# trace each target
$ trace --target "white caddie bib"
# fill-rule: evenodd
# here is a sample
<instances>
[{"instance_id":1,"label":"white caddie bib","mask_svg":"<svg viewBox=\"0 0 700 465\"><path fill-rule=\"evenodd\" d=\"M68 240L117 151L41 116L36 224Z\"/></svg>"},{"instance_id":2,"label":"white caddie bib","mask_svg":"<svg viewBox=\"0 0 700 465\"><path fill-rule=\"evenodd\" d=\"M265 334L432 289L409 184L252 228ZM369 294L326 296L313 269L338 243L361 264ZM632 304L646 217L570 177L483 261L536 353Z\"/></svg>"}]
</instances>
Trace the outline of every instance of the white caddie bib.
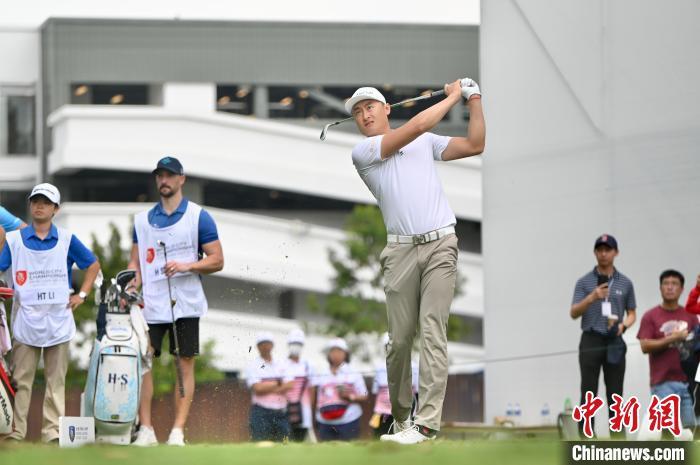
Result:
<instances>
[{"instance_id":1,"label":"white caddie bib","mask_svg":"<svg viewBox=\"0 0 700 465\"><path fill-rule=\"evenodd\" d=\"M70 294L67 261L72 234L58 227L58 240L56 246L49 250L31 250L24 245L20 231L13 231L7 235L7 242L12 258L12 276L15 293L13 308L12 330L14 338L20 342L34 347L50 347L70 340L74 337L76 329L72 311L68 306Z\"/></svg>"},{"instance_id":2,"label":"white caddie bib","mask_svg":"<svg viewBox=\"0 0 700 465\"><path fill-rule=\"evenodd\" d=\"M174 321L171 313L167 277L164 272L165 254L160 242L165 243L168 260L187 263L199 261L198 250L199 241L198 232L201 207L193 202L188 201L187 209L181 219L173 225L161 229L148 224L148 211L138 213L133 221L138 240L138 247L145 308L143 314L148 323L168 323ZM170 279L172 296L175 301L174 314L175 320L182 318L203 317L206 313L208 306L199 275L192 273L178 273Z\"/></svg>"}]
</instances>

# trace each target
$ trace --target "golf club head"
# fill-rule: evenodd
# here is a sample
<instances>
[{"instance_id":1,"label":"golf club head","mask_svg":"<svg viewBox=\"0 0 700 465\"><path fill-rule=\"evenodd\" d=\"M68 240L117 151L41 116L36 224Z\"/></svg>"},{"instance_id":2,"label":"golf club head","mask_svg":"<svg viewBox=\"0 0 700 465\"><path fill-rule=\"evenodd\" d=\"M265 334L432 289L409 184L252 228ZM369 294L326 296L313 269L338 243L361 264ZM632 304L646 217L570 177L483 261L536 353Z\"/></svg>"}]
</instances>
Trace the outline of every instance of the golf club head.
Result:
<instances>
[{"instance_id":1,"label":"golf club head","mask_svg":"<svg viewBox=\"0 0 700 465\"><path fill-rule=\"evenodd\" d=\"M116 281L120 288L125 289L130 282L136 277L136 270L130 269L126 269L128 270L123 270L118 273L116 277Z\"/></svg>"},{"instance_id":2,"label":"golf club head","mask_svg":"<svg viewBox=\"0 0 700 465\"><path fill-rule=\"evenodd\" d=\"M326 139L327 132L330 127L331 126L335 124L333 123L329 123L325 125L322 131L320 136L320 140L323 141Z\"/></svg>"}]
</instances>

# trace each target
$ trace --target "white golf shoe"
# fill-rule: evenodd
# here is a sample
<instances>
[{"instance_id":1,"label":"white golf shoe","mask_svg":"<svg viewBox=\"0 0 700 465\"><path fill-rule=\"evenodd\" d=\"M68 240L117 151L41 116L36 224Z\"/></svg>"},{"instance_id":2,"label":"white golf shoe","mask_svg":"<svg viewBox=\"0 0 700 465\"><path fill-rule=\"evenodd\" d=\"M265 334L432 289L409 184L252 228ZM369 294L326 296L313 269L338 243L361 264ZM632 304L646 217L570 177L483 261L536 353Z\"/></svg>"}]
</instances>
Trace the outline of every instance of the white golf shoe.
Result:
<instances>
[{"instance_id":1,"label":"white golf shoe","mask_svg":"<svg viewBox=\"0 0 700 465\"><path fill-rule=\"evenodd\" d=\"M137 437L131 445L142 447L156 446L158 443L155 433L152 427L145 426L141 426L138 432Z\"/></svg>"},{"instance_id":2,"label":"white golf shoe","mask_svg":"<svg viewBox=\"0 0 700 465\"><path fill-rule=\"evenodd\" d=\"M407 421L400 421L396 420L391 424L391 428L389 428L390 434L382 434L379 438L380 441L389 441L388 437L400 432L409 429L412 425L410 417Z\"/></svg>"},{"instance_id":3,"label":"white golf shoe","mask_svg":"<svg viewBox=\"0 0 700 465\"><path fill-rule=\"evenodd\" d=\"M381 441L387 440L384 438L405 430L411 428L412 424L410 418L404 421L400 421L394 420L389 430L390 433L379 436Z\"/></svg>"},{"instance_id":4,"label":"white golf shoe","mask_svg":"<svg viewBox=\"0 0 700 465\"><path fill-rule=\"evenodd\" d=\"M419 425L411 425L411 426L394 434L381 435L380 440L386 442L393 442L406 445L411 444L417 444L426 441L430 441L435 439L434 435L432 437L421 433Z\"/></svg>"},{"instance_id":5,"label":"white golf shoe","mask_svg":"<svg viewBox=\"0 0 700 465\"><path fill-rule=\"evenodd\" d=\"M166 444L172 446L185 446L183 429L177 428L173 428L170 433L169 437Z\"/></svg>"}]
</instances>

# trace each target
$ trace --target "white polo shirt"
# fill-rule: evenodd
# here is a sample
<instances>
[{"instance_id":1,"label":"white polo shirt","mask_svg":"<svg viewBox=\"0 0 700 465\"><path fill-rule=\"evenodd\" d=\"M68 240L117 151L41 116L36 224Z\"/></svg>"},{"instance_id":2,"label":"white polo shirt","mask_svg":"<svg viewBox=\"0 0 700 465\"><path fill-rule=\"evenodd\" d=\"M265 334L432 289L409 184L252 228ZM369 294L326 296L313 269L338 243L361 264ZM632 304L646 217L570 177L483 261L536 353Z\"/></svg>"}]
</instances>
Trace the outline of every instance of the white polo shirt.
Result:
<instances>
[{"instance_id":1,"label":"white polo shirt","mask_svg":"<svg viewBox=\"0 0 700 465\"><path fill-rule=\"evenodd\" d=\"M281 384L293 381L294 377L287 374L285 361L280 362L274 359L270 363L259 357L249 364L246 373L246 384L251 391L254 385L261 382L272 381ZM268 409L277 410L285 409L287 405L287 399L285 394L272 393L264 394L256 394L252 392L252 403Z\"/></svg>"},{"instance_id":2,"label":"white polo shirt","mask_svg":"<svg viewBox=\"0 0 700 465\"><path fill-rule=\"evenodd\" d=\"M353 163L362 179L376 199L382 212L387 231L391 234L408 235L421 234L456 224L456 219L443 191L434 161L442 161L442 154L451 138L430 133L424 133L391 157L382 161L380 148L383 135L369 137L355 146L352 152Z\"/></svg>"},{"instance_id":3,"label":"white polo shirt","mask_svg":"<svg viewBox=\"0 0 700 465\"><path fill-rule=\"evenodd\" d=\"M312 379L313 386L317 387L316 418L316 422L331 425L347 424L356 420L362 416L362 406L358 403L351 403L341 398L338 389L338 385L343 385L348 393L360 396L365 396L368 394L367 387L361 373L357 371L345 362L338 369L334 375L328 366L327 366L315 373ZM347 405L347 409L344 414L340 418L332 420L324 419L321 415L321 408L333 405Z\"/></svg>"}]
</instances>

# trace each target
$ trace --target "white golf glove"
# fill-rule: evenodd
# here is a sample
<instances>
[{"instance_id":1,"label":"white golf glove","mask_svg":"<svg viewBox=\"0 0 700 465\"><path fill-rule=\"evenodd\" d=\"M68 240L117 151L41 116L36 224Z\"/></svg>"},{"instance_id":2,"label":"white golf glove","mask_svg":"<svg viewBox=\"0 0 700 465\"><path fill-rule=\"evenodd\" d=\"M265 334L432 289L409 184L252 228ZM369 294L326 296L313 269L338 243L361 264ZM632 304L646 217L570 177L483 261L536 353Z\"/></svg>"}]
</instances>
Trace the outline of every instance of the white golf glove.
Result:
<instances>
[{"instance_id":1,"label":"white golf glove","mask_svg":"<svg viewBox=\"0 0 700 465\"><path fill-rule=\"evenodd\" d=\"M466 77L460 80L461 86L461 93L464 98L468 100L474 95L481 95L480 89L477 83L471 78Z\"/></svg>"}]
</instances>

